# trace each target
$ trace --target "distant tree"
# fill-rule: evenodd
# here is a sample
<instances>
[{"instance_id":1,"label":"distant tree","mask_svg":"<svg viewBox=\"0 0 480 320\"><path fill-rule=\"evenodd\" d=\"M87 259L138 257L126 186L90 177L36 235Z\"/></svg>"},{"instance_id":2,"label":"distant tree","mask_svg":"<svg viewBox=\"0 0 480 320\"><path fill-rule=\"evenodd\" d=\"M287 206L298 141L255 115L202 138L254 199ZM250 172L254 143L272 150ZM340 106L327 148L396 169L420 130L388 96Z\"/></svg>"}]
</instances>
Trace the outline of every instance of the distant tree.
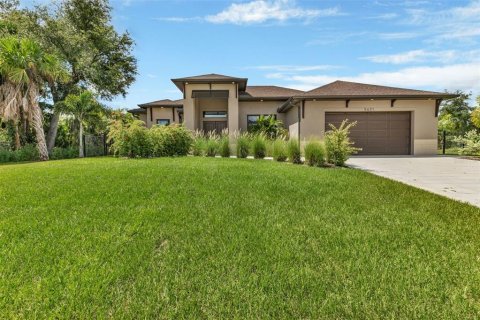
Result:
<instances>
[{"instance_id":1,"label":"distant tree","mask_svg":"<svg viewBox=\"0 0 480 320\"><path fill-rule=\"evenodd\" d=\"M83 136L84 132L85 120L89 117L93 115L97 114L102 111L103 107L101 105L96 99L94 95L89 91L83 91L78 94L71 94L66 97L64 101L58 103L57 108L61 113L73 115L79 126L78 136L79 150L79 156L80 158L84 157Z\"/></svg>"},{"instance_id":2,"label":"distant tree","mask_svg":"<svg viewBox=\"0 0 480 320\"><path fill-rule=\"evenodd\" d=\"M37 43L29 39L20 39L13 37L0 38L0 118L18 123L22 115L31 122L35 131L36 140L41 160L48 160L48 154L43 126L43 118L41 109L38 101L41 91L45 84L66 79L61 62L53 55L45 53ZM18 130L16 136L16 147L19 148Z\"/></svg>"},{"instance_id":3,"label":"distant tree","mask_svg":"<svg viewBox=\"0 0 480 320\"><path fill-rule=\"evenodd\" d=\"M9 12L3 13L4 21L9 21L15 25L18 33L25 33L38 40L45 49L50 51L66 61L70 75L69 82L49 82L51 97L55 105L62 101L70 94L75 92L79 86L94 91L100 98L109 100L118 95L126 96L127 88L134 82L137 70L136 65L136 60L132 53L134 43L128 32L120 33L116 31L111 22L111 9L108 0L64 0L47 6L38 6L33 10L13 8L15 1L9 7ZM54 108L47 136L47 143L49 151L54 147L59 118L59 111Z\"/></svg>"},{"instance_id":4,"label":"distant tree","mask_svg":"<svg viewBox=\"0 0 480 320\"><path fill-rule=\"evenodd\" d=\"M462 91L457 91L453 93L458 95L458 97L446 100L442 104L440 111L439 118L439 123L444 125L444 128L449 131L449 133L457 135L463 135L472 128L471 114L473 107L469 105L469 102L471 95L470 93L466 93Z\"/></svg>"},{"instance_id":5,"label":"distant tree","mask_svg":"<svg viewBox=\"0 0 480 320\"><path fill-rule=\"evenodd\" d=\"M478 96L476 100L477 101L477 105L475 109L472 111L471 116L471 120L474 126L478 129L480 129L480 96Z\"/></svg>"}]
</instances>

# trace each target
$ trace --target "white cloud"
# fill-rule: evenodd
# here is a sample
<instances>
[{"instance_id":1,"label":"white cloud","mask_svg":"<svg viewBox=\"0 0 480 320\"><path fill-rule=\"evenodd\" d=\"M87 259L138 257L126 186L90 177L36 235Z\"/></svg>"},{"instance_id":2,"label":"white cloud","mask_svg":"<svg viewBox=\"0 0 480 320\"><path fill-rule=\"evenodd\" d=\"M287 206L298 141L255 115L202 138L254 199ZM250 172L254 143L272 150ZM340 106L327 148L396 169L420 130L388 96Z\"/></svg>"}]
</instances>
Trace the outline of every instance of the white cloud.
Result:
<instances>
[{"instance_id":1,"label":"white cloud","mask_svg":"<svg viewBox=\"0 0 480 320\"><path fill-rule=\"evenodd\" d=\"M398 17L398 13L383 13L385 14L381 14L374 16L368 17L368 19L388 20L390 20Z\"/></svg>"},{"instance_id":2,"label":"white cloud","mask_svg":"<svg viewBox=\"0 0 480 320\"><path fill-rule=\"evenodd\" d=\"M173 22L178 22L178 23L195 21L199 21L204 20L200 17L159 17L153 19L158 21Z\"/></svg>"},{"instance_id":3,"label":"white cloud","mask_svg":"<svg viewBox=\"0 0 480 320\"><path fill-rule=\"evenodd\" d=\"M248 69L264 70L268 70L280 72L294 72L311 71L328 70L332 69L339 68L339 66L331 65L260 65L262 66L258 66L248 67Z\"/></svg>"},{"instance_id":4,"label":"white cloud","mask_svg":"<svg viewBox=\"0 0 480 320\"><path fill-rule=\"evenodd\" d=\"M432 90L443 91L444 89L451 90L462 89L460 90L471 91L476 95L480 93L480 62L475 62L432 67L424 66L404 68L394 71L388 71L370 72L349 76L313 75L286 75L281 79L291 87L303 90L310 90L317 87L337 80L341 80L390 86L412 88L420 88Z\"/></svg>"},{"instance_id":5,"label":"white cloud","mask_svg":"<svg viewBox=\"0 0 480 320\"><path fill-rule=\"evenodd\" d=\"M378 36L380 39L385 40L395 40L410 39L420 36L416 33L410 32L398 32L394 33L379 33Z\"/></svg>"},{"instance_id":6,"label":"white cloud","mask_svg":"<svg viewBox=\"0 0 480 320\"><path fill-rule=\"evenodd\" d=\"M378 63L401 64L407 63L422 62L426 61L431 62L444 63L450 63L454 61L471 62L480 61L480 50L468 50L466 51L450 50L430 51L424 50L414 50L395 54L385 55L377 55L362 57L360 59Z\"/></svg>"},{"instance_id":7,"label":"white cloud","mask_svg":"<svg viewBox=\"0 0 480 320\"><path fill-rule=\"evenodd\" d=\"M415 62L426 61L426 60L445 63L451 61L455 58L458 53L453 50L435 51L417 50L408 51L396 54L386 55L378 55L363 57L359 59L367 60L376 63L382 63L399 64Z\"/></svg>"},{"instance_id":8,"label":"white cloud","mask_svg":"<svg viewBox=\"0 0 480 320\"><path fill-rule=\"evenodd\" d=\"M405 23L422 29L423 33L431 36L430 41L439 42L443 40L454 40L471 41L480 35L480 0L475 0L464 6L460 6L442 10L411 9L407 10L408 17Z\"/></svg>"},{"instance_id":9,"label":"white cloud","mask_svg":"<svg viewBox=\"0 0 480 320\"><path fill-rule=\"evenodd\" d=\"M325 16L336 16L341 14L339 8L315 9L305 9L298 6L291 0L256 0L249 2L232 4L223 11L213 15L206 16L205 20L212 23L250 24L261 23L269 21L277 21L281 22L293 19L310 19Z\"/></svg>"}]
</instances>

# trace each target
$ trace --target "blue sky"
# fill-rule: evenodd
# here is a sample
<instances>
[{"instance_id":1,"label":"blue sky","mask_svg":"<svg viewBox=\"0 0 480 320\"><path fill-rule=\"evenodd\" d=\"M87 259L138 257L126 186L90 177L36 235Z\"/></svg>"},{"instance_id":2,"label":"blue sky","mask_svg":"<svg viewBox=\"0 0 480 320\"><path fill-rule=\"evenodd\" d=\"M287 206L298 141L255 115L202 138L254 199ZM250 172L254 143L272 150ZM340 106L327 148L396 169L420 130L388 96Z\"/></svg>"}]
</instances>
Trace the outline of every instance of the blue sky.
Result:
<instances>
[{"instance_id":1,"label":"blue sky","mask_svg":"<svg viewBox=\"0 0 480 320\"><path fill-rule=\"evenodd\" d=\"M125 98L118 98L108 104L117 108L134 108L137 104L165 98L179 99L182 95L170 80L171 78L210 73L217 73L247 78L250 85L270 84L308 90L338 79L437 91L463 89L480 95L480 1L304 1L296 0L212 1L191 1L113 0L113 21L118 30L129 30L136 43L134 53L138 60L138 78Z\"/></svg>"}]
</instances>

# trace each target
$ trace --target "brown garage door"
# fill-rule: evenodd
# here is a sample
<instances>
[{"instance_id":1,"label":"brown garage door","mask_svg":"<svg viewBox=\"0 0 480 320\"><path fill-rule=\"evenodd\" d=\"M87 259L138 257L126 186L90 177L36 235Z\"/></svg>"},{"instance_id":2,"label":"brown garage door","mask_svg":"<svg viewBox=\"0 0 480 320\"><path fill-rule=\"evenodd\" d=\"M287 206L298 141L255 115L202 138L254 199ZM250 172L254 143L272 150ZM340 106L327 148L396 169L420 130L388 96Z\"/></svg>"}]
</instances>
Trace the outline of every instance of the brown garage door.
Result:
<instances>
[{"instance_id":1,"label":"brown garage door","mask_svg":"<svg viewBox=\"0 0 480 320\"><path fill-rule=\"evenodd\" d=\"M330 128L328 124L332 124L338 127L345 118L351 121L356 121L357 125L351 129L351 138L355 143L356 147L363 148L359 154L368 155L403 155L411 153L411 128L410 112L358 112L340 113L325 113L325 129L327 132Z\"/></svg>"}]
</instances>

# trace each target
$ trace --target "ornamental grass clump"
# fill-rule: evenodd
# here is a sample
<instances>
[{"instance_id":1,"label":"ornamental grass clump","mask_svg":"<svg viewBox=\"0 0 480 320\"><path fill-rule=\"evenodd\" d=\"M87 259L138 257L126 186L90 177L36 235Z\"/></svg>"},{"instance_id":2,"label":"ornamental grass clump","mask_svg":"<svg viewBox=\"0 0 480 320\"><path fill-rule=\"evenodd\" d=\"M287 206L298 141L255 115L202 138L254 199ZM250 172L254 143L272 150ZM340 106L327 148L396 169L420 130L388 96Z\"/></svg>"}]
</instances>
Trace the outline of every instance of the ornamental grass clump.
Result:
<instances>
[{"instance_id":1,"label":"ornamental grass clump","mask_svg":"<svg viewBox=\"0 0 480 320\"><path fill-rule=\"evenodd\" d=\"M301 153L299 141L295 138L291 138L287 143L287 153L289 162L293 163L294 164L301 164L302 162L301 157Z\"/></svg>"},{"instance_id":2,"label":"ornamental grass clump","mask_svg":"<svg viewBox=\"0 0 480 320\"><path fill-rule=\"evenodd\" d=\"M206 143L206 139L202 131L196 130L193 134L193 141L191 147L191 152L193 156L203 156L204 154Z\"/></svg>"},{"instance_id":3,"label":"ornamental grass clump","mask_svg":"<svg viewBox=\"0 0 480 320\"><path fill-rule=\"evenodd\" d=\"M237 158L247 158L249 154L250 144L251 137L250 136L247 132L244 132L236 136L236 152Z\"/></svg>"},{"instance_id":4,"label":"ornamental grass clump","mask_svg":"<svg viewBox=\"0 0 480 320\"><path fill-rule=\"evenodd\" d=\"M273 146L272 155L274 160L279 162L283 162L287 160L288 156L287 151L287 145L286 141L282 138L277 139L273 141Z\"/></svg>"},{"instance_id":5,"label":"ornamental grass clump","mask_svg":"<svg viewBox=\"0 0 480 320\"><path fill-rule=\"evenodd\" d=\"M304 151L306 164L310 166L320 167L324 166L326 154L325 149L322 143L318 141L312 140L305 145Z\"/></svg>"},{"instance_id":6,"label":"ornamental grass clump","mask_svg":"<svg viewBox=\"0 0 480 320\"><path fill-rule=\"evenodd\" d=\"M329 124L330 130L325 133L325 146L327 154L327 161L337 166L344 166L345 163L351 155L356 153L362 149L360 148L353 147L354 142L350 140L350 129L356 125L356 122L348 123L348 119L345 119L338 128L331 124Z\"/></svg>"},{"instance_id":7,"label":"ornamental grass clump","mask_svg":"<svg viewBox=\"0 0 480 320\"><path fill-rule=\"evenodd\" d=\"M219 147L219 138L215 132L209 132L207 135L207 139L205 145L204 155L208 157L215 157L218 151Z\"/></svg>"},{"instance_id":8,"label":"ornamental grass clump","mask_svg":"<svg viewBox=\"0 0 480 320\"><path fill-rule=\"evenodd\" d=\"M266 136L263 134L255 134L252 140L252 149L253 155L255 159L263 159L266 155Z\"/></svg>"},{"instance_id":9,"label":"ornamental grass clump","mask_svg":"<svg viewBox=\"0 0 480 320\"><path fill-rule=\"evenodd\" d=\"M219 140L219 153L221 157L226 157L226 158L230 157L231 154L230 149L230 145L229 138L228 129L224 129Z\"/></svg>"}]
</instances>

